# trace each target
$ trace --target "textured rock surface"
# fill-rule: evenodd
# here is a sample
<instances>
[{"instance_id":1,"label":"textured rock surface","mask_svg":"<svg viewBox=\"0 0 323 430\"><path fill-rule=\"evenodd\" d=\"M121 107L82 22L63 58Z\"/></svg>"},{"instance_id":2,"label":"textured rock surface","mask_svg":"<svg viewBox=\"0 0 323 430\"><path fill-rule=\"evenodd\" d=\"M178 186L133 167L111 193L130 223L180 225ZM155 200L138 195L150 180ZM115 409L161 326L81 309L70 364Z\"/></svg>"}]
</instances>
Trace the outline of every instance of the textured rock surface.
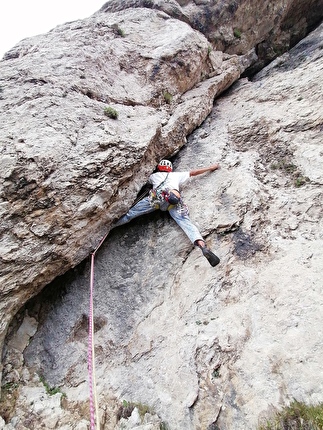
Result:
<instances>
[{"instance_id":1,"label":"textured rock surface","mask_svg":"<svg viewBox=\"0 0 323 430\"><path fill-rule=\"evenodd\" d=\"M120 13L100 13L88 19L60 26L45 35L24 40L9 52L0 64L0 106L1 170L0 174L1 252L1 303L0 342L12 316L24 302L57 276L82 261L108 229L111 221L123 213L145 181L147 174L162 156L175 152L185 143L187 135L200 124L212 109L213 99L239 77L241 69L237 58L210 51L206 38L186 24L171 18L162 12L146 9L130 9ZM104 113L107 106L116 109L119 115L117 121L108 117ZM165 93L172 95L167 100Z\"/></svg>"},{"instance_id":2,"label":"textured rock surface","mask_svg":"<svg viewBox=\"0 0 323 430\"><path fill-rule=\"evenodd\" d=\"M60 26L45 35L26 39L7 53L0 65L0 120L1 158L0 187L1 241L0 245L1 301L0 344L6 331L8 322L23 303L38 292L49 282L84 259L109 227L111 221L125 211L144 182L147 174L161 156L173 154L186 142L186 136L202 123L211 110L214 98L232 84L258 58L252 50L264 36L268 40L268 32L261 29L252 2L233 7L229 1L220 5L212 2L138 1L117 3L112 0L91 18ZM227 24L229 19L241 21L242 16L253 16L255 31L261 35L254 38L252 31L243 36L245 47L235 51L245 55L240 57L227 55L216 49L226 49L222 43L214 44L210 23L218 16ZM302 30L296 30L300 24L293 11L304 11L303 3L295 0L278 9L273 9L265 15L278 23L270 32L272 38L283 19L288 20L290 29L299 37L320 18L320 3L316 1L303 13ZM112 106L119 114L117 122L105 115L106 106ZM221 26L217 18L214 25Z\"/></svg>"},{"instance_id":3,"label":"textured rock surface","mask_svg":"<svg viewBox=\"0 0 323 430\"><path fill-rule=\"evenodd\" d=\"M0 65L0 120L1 158L0 187L1 241L0 246L1 300L0 345L6 331L8 322L25 301L38 292L51 280L82 261L108 229L111 221L125 211L144 182L146 176L160 157L174 153L186 142L186 138L209 114L215 97L231 85L244 70L264 58L258 45L264 39L270 48L274 37L281 41L283 50L291 44L291 33L296 41L321 18L321 1L303 2L295 0L276 4L266 14L256 11L254 2L238 2L142 1L109 2L97 13L88 19L60 26L45 35L24 40L6 54ZM116 122L105 115L106 106L112 106L120 114ZM234 32L235 24L238 30L242 22L247 26L242 35ZM223 54L219 49L244 55L239 57ZM269 29L267 19L275 24ZM222 35L214 35L215 27ZM283 28L287 35L280 35Z\"/></svg>"},{"instance_id":4,"label":"textured rock surface","mask_svg":"<svg viewBox=\"0 0 323 430\"><path fill-rule=\"evenodd\" d=\"M188 23L194 28L204 34L215 49L232 54L245 54L252 50L257 54L256 60L252 65L250 72L258 70L270 61L293 46L321 21L323 14L323 0L310 0L306 2L302 0L273 1L269 0L220 1L216 0L176 0L110 0L102 7L101 11L114 11L137 7L148 7L164 11L171 16Z\"/></svg>"},{"instance_id":5,"label":"textured rock surface","mask_svg":"<svg viewBox=\"0 0 323 430\"><path fill-rule=\"evenodd\" d=\"M98 253L96 261L95 309L97 381L102 427L106 429L122 428L117 425L118 409L123 400L151 407L151 413L142 424L135 409L125 428L158 428L159 422L167 423L170 429L227 430L256 428L258 421L269 413L272 407L282 406L292 399L314 403L323 401L322 352L322 191L323 177L322 142L323 114L321 101L323 64L322 49L322 26L300 44L257 75L253 81L242 79L217 101L209 117L191 136L174 161L176 169L188 169L219 161L222 170L196 178L183 192L191 211L191 216L221 258L221 264L214 270L165 214L155 214L113 231ZM5 413L12 421L4 428L41 428L46 421L48 428L85 429L88 418L87 341L89 278L89 262L85 262L55 281L21 311L12 327L5 351L4 383L17 383L18 387L11 395L17 398L15 408ZM42 375L50 386L59 386L67 396L61 405L44 392L38 376ZM22 355L21 350L36 327L37 331ZM22 341L14 334L21 325Z\"/></svg>"}]
</instances>

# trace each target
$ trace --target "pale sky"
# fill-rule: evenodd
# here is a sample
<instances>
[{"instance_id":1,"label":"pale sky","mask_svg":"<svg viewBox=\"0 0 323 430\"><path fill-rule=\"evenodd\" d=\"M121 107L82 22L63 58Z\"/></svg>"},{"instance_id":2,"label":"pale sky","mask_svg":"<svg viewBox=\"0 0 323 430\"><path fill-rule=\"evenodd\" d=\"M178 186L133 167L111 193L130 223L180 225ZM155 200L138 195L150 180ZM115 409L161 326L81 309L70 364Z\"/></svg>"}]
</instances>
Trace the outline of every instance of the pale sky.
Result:
<instances>
[{"instance_id":1,"label":"pale sky","mask_svg":"<svg viewBox=\"0 0 323 430\"><path fill-rule=\"evenodd\" d=\"M53 1L45 0L3 0L0 9L0 59L2 59L3 55L17 43L25 38L45 33L58 25L79 19L87 18L100 9L106 2L106 0L57 0Z\"/></svg>"}]
</instances>

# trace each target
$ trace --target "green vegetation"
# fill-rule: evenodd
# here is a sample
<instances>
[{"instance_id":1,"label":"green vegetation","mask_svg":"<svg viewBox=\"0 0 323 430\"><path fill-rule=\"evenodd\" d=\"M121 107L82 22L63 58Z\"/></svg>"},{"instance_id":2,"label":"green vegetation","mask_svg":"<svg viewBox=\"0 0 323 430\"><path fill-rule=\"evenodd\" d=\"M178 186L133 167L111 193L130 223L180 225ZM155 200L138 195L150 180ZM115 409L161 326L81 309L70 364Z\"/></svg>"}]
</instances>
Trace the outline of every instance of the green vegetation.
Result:
<instances>
[{"instance_id":1,"label":"green vegetation","mask_svg":"<svg viewBox=\"0 0 323 430\"><path fill-rule=\"evenodd\" d=\"M311 405L307 405L301 402L293 401L289 406L278 412L274 416L258 427L258 430L323 430L323 403L315 406Z\"/></svg>"},{"instance_id":2,"label":"green vegetation","mask_svg":"<svg viewBox=\"0 0 323 430\"><path fill-rule=\"evenodd\" d=\"M163 95L164 97L165 102L168 104L170 104L172 102L173 98L172 93L171 95L168 91L164 91Z\"/></svg>"},{"instance_id":3,"label":"green vegetation","mask_svg":"<svg viewBox=\"0 0 323 430\"><path fill-rule=\"evenodd\" d=\"M125 37L125 32L119 27L117 27L116 32L119 36L124 37Z\"/></svg>"},{"instance_id":4,"label":"green vegetation","mask_svg":"<svg viewBox=\"0 0 323 430\"><path fill-rule=\"evenodd\" d=\"M220 376L219 370L217 369L212 372L212 377L215 378L219 378Z\"/></svg>"},{"instance_id":5,"label":"green vegetation","mask_svg":"<svg viewBox=\"0 0 323 430\"><path fill-rule=\"evenodd\" d=\"M273 163L271 166L271 168L275 170L278 169L286 172L287 173L293 173L297 170L297 166L286 159L287 158L283 159L277 163Z\"/></svg>"},{"instance_id":6,"label":"green vegetation","mask_svg":"<svg viewBox=\"0 0 323 430\"><path fill-rule=\"evenodd\" d=\"M104 109L104 114L110 118L113 119L117 119L118 117L118 112L113 108L109 106Z\"/></svg>"},{"instance_id":7,"label":"green vegetation","mask_svg":"<svg viewBox=\"0 0 323 430\"><path fill-rule=\"evenodd\" d=\"M305 176L303 176L296 165L289 161L288 157L283 157L279 162L271 164L271 168L274 170L280 170L289 175L292 177L293 181L295 187L300 187L304 185L308 182L309 182L309 178Z\"/></svg>"},{"instance_id":8,"label":"green vegetation","mask_svg":"<svg viewBox=\"0 0 323 430\"><path fill-rule=\"evenodd\" d=\"M113 24L112 27L113 33L118 36L123 37L125 37L125 32L120 28L118 24Z\"/></svg>"},{"instance_id":9,"label":"green vegetation","mask_svg":"<svg viewBox=\"0 0 323 430\"><path fill-rule=\"evenodd\" d=\"M276 56L280 56L284 53L284 49L280 46L275 46L275 44L272 48Z\"/></svg>"},{"instance_id":10,"label":"green vegetation","mask_svg":"<svg viewBox=\"0 0 323 430\"><path fill-rule=\"evenodd\" d=\"M130 417L134 409L137 408L142 422L144 418L147 413L153 415L155 414L155 411L149 406L141 403L133 402L129 402L125 400L123 400L122 404L119 409L117 416L118 421L122 418L126 419ZM168 428L167 424L165 422L161 422L163 423L160 423L160 430L167 430Z\"/></svg>"},{"instance_id":11,"label":"green vegetation","mask_svg":"<svg viewBox=\"0 0 323 430\"><path fill-rule=\"evenodd\" d=\"M148 413L153 414L154 412L149 406L144 404L132 402L129 402L125 400L123 400L122 405L119 410L118 416L118 420L121 418L129 418L136 407L142 420L147 412Z\"/></svg>"},{"instance_id":12,"label":"green vegetation","mask_svg":"<svg viewBox=\"0 0 323 430\"><path fill-rule=\"evenodd\" d=\"M308 182L309 182L309 178L301 175L300 175L295 178L294 183L295 187L300 187L304 185Z\"/></svg>"},{"instance_id":13,"label":"green vegetation","mask_svg":"<svg viewBox=\"0 0 323 430\"><path fill-rule=\"evenodd\" d=\"M52 396L53 395L58 394L56 393L60 393L64 396L63 397L67 396L63 393L62 393L59 387L50 387L50 385L45 381L44 377L40 376L40 380L43 384L47 393L48 394Z\"/></svg>"},{"instance_id":14,"label":"green vegetation","mask_svg":"<svg viewBox=\"0 0 323 430\"><path fill-rule=\"evenodd\" d=\"M0 409L0 416L8 423L14 414L15 407L19 392L19 387L18 383L14 382L4 383L1 388Z\"/></svg>"},{"instance_id":15,"label":"green vegetation","mask_svg":"<svg viewBox=\"0 0 323 430\"><path fill-rule=\"evenodd\" d=\"M14 390L18 388L18 384L13 382L8 383L4 384L1 388L2 392L2 394L9 392L10 393Z\"/></svg>"},{"instance_id":16,"label":"green vegetation","mask_svg":"<svg viewBox=\"0 0 323 430\"><path fill-rule=\"evenodd\" d=\"M240 30L236 28L234 28L233 31L234 37L239 38L237 39L241 39L241 30Z\"/></svg>"}]
</instances>

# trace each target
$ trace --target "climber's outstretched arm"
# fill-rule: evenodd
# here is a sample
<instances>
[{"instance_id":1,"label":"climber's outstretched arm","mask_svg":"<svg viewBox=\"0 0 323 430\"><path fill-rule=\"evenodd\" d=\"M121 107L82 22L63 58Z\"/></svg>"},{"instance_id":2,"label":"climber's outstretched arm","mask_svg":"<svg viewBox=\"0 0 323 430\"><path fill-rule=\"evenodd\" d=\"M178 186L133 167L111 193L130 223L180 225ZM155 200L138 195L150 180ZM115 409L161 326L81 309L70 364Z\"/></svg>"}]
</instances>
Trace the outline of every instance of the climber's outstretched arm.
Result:
<instances>
[{"instance_id":1,"label":"climber's outstretched arm","mask_svg":"<svg viewBox=\"0 0 323 430\"><path fill-rule=\"evenodd\" d=\"M216 170L220 168L219 164L215 164L205 168L197 169L190 171L190 176L196 176L205 173L209 171L213 171Z\"/></svg>"}]
</instances>

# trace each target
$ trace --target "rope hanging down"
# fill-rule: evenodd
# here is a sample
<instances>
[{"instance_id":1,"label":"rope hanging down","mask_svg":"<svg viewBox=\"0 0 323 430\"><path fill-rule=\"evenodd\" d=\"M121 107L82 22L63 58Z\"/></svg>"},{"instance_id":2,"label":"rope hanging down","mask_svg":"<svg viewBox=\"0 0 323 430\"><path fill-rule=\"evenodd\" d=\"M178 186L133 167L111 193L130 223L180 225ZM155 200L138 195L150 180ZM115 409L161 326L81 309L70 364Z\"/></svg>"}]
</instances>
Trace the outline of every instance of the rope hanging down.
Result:
<instances>
[{"instance_id":1,"label":"rope hanging down","mask_svg":"<svg viewBox=\"0 0 323 430\"><path fill-rule=\"evenodd\" d=\"M98 246L94 250L91 254L90 286L89 313L88 340L88 368L90 403L90 430L94 430L99 429L99 424L98 403L96 389L95 366L95 359L94 336L94 329L93 306L94 278L95 255L107 237L109 233L109 231L101 240ZM134 203L135 204L140 200L146 195L148 194L148 190L145 190L136 200Z\"/></svg>"},{"instance_id":2,"label":"rope hanging down","mask_svg":"<svg viewBox=\"0 0 323 430\"><path fill-rule=\"evenodd\" d=\"M90 429L93 430L99 429L99 424L98 403L96 389L95 366L94 334L93 302L94 280L94 271L95 255L98 250L101 246L108 235L108 232L103 238L95 250L92 252L91 257L90 285L89 315L88 352L88 370L89 380L90 402Z\"/></svg>"}]
</instances>

